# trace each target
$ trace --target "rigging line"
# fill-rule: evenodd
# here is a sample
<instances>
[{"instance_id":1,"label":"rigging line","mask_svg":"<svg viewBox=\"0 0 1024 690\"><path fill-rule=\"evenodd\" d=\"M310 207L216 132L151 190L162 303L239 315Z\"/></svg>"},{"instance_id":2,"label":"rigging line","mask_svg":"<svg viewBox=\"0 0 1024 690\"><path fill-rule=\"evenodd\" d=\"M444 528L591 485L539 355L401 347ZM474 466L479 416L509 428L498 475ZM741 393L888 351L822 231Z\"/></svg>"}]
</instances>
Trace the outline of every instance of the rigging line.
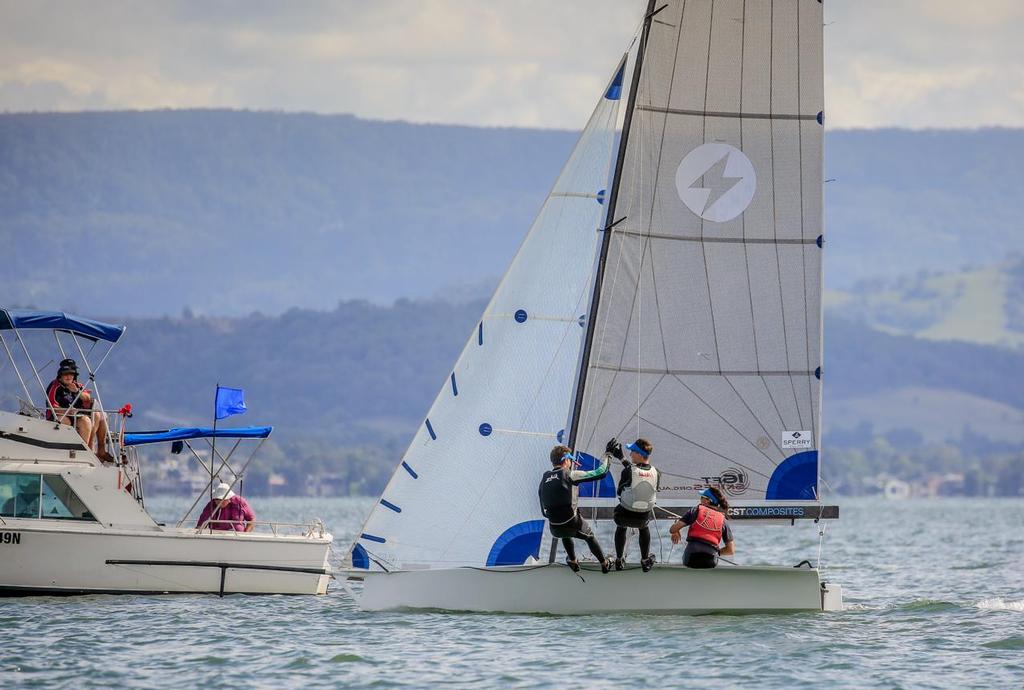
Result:
<instances>
[{"instance_id":1,"label":"rigging line","mask_svg":"<svg viewBox=\"0 0 1024 690\"><path fill-rule=\"evenodd\" d=\"M606 217L614 220L621 179L622 168L625 160L627 147L641 74L644 55L654 10L655 0L649 0L645 16L632 77L622 133L610 192ZM570 447L574 446L579 427L580 415L586 383L586 375L593 343L595 323L599 311L604 271L612 233L603 233L601 247L590 306L587 330L583 353L581 358L571 426L568 441Z\"/></svg>"},{"instance_id":2,"label":"rigging line","mask_svg":"<svg viewBox=\"0 0 1024 690\"><path fill-rule=\"evenodd\" d=\"M743 396L738 391L728 376L723 376L724 379L750 414L761 427L765 434L766 438L768 438L783 457L787 454L782 449L769 431L766 426L753 411Z\"/></svg>"},{"instance_id":3,"label":"rigging line","mask_svg":"<svg viewBox=\"0 0 1024 690\"><path fill-rule=\"evenodd\" d=\"M773 459L753 442L719 411L713 407L677 376L673 376L677 381L693 395L711 411L729 426L735 433L769 461L776 466L779 465Z\"/></svg>"},{"instance_id":4,"label":"rigging line","mask_svg":"<svg viewBox=\"0 0 1024 690\"><path fill-rule=\"evenodd\" d=\"M652 189L650 220L644 252L651 243L652 234L650 230L654 227L654 213L656 204L659 210L664 211L661 197L657 192L663 159L668 118L664 117L662 122L660 139ZM652 246L651 259L651 268L652 288L654 296L659 332L664 360L667 366L669 362L657 286L657 274ZM666 103L671 103L674 90L676 71L679 61L679 52L683 22L681 16L677 32L673 61L669 79L669 84ZM637 381L638 406L637 410L638 426L638 437L640 428L641 408L639 401L640 391L640 376ZM638 355L638 368L642 368L642 363ZM639 330L638 332L638 351L639 349ZM662 382L660 378L655 387ZM644 263L641 259L641 269ZM685 0L683 11L685 12Z\"/></svg>"},{"instance_id":5,"label":"rigging line","mask_svg":"<svg viewBox=\"0 0 1024 690\"><path fill-rule=\"evenodd\" d=\"M741 223L741 231L744 242L743 247L746 270L748 301L750 309L751 323L751 329L756 365L760 370L760 364L757 329L757 323L753 306L753 291L751 279L749 249L747 244L746 219L744 212L740 215ZM739 109L743 110L743 83L745 72L745 39L746 17L746 0L743 0L741 31L741 41L739 93ZM739 137L740 149L743 149L743 125L741 121L739 129Z\"/></svg>"},{"instance_id":6,"label":"rigging line","mask_svg":"<svg viewBox=\"0 0 1024 690\"><path fill-rule=\"evenodd\" d=\"M702 214L700 225L701 246L706 284L708 293L708 304L715 350L715 355L718 371L722 371L721 356L717 334L717 328L714 310L712 291L710 280L706 246L703 241L705 229L705 221ZM714 20L715 3L711 3L711 12L709 22L704 93L704 109L707 110L707 103L709 87L711 48ZM707 143L707 134L706 130L707 118L703 118L702 123L702 142ZM704 185L704 174L701 179Z\"/></svg>"},{"instance_id":7,"label":"rigging line","mask_svg":"<svg viewBox=\"0 0 1024 690\"><path fill-rule=\"evenodd\" d=\"M809 304L807 276L807 252L806 247L801 253L802 272L801 276L803 285L805 338L805 354L807 367L811 369L810 332L811 321L808 311ZM800 232L801 238L805 236L803 161L803 123L797 125L798 146L799 184L800 212ZM797 80L797 104L798 110L802 102L801 91L802 76L801 65L802 45L800 31L800 3L797 3L796 10ZM818 439L813 390L814 382L808 378L807 382L808 402L810 407L812 439L817 447ZM820 313L817 319L819 325L821 318ZM819 280L819 295L822 288ZM819 344L821 339L819 334Z\"/></svg>"},{"instance_id":8,"label":"rigging line","mask_svg":"<svg viewBox=\"0 0 1024 690\"><path fill-rule=\"evenodd\" d=\"M586 429L591 415L592 405L584 405L583 400L578 400L573 403L578 413L569 421L577 427L577 434L579 428ZM597 430L595 425L587 439L581 444L579 438L567 439L568 443L574 450L579 447L591 447L593 443L593 438ZM607 318L602 325L601 334L598 342L597 357L599 361L603 353L608 324ZM615 268L612 279L611 290L613 295L617 284L622 261L620 251L616 256ZM610 393L614 386L616 375L612 379L604 401L598 414L598 420L603 413L609 399ZM579 373L580 378L589 376L589 368L584 366ZM596 318L596 314L592 313L588 315L588 321ZM612 227L626 218L624 217L608 227ZM613 238L609 237L609 247ZM577 388L577 396L581 389Z\"/></svg>"},{"instance_id":9,"label":"rigging line","mask_svg":"<svg viewBox=\"0 0 1024 690\"><path fill-rule=\"evenodd\" d=\"M772 175L772 224L773 236L778 240L778 220L777 215L778 209L775 158L775 126L772 122L769 127L770 139L770 155ZM790 358L786 312L785 295L782 280L781 262L779 248L776 243L775 248L780 307L782 316L783 340L787 366L790 366ZM770 49L769 70L769 113L774 113L774 0L771 0L770 13L769 45ZM795 383L791 378L790 385L800 427L804 427L795 389Z\"/></svg>"},{"instance_id":10,"label":"rigging line","mask_svg":"<svg viewBox=\"0 0 1024 690\"><path fill-rule=\"evenodd\" d=\"M645 422L679 439L731 463L765 479L770 479L768 476L761 472L739 462L734 459L713 450L703 445L681 435L654 422L649 419L644 419ZM669 476L676 476L669 472L664 472ZM698 478L690 478L696 480ZM683 475L678 475L688 478Z\"/></svg>"}]
</instances>

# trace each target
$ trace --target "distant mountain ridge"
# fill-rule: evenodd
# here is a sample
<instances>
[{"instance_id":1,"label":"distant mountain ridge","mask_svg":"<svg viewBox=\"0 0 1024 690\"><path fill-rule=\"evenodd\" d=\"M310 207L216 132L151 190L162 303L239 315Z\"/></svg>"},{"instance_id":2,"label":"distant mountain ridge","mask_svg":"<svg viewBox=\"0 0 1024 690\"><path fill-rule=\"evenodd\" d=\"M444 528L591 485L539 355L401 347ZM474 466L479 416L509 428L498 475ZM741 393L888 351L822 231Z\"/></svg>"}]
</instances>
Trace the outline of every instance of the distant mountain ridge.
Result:
<instances>
[{"instance_id":1,"label":"distant mountain ridge","mask_svg":"<svg viewBox=\"0 0 1024 690\"><path fill-rule=\"evenodd\" d=\"M8 256L0 303L68 308L90 314L177 315L186 307L199 314L279 314L292 306L328 310L340 300L365 299L385 305L397 298L466 297L466 286L485 291L504 271L575 140L576 132L481 128L368 121L349 116L202 110L0 115L0 237ZM1024 252L1024 234L1018 231L1024 200L1015 187L1024 172L1024 130L989 129L974 131L869 130L828 132L826 203L826 282L832 289L849 290L859 281L994 263L1010 251Z\"/></svg>"}]
</instances>

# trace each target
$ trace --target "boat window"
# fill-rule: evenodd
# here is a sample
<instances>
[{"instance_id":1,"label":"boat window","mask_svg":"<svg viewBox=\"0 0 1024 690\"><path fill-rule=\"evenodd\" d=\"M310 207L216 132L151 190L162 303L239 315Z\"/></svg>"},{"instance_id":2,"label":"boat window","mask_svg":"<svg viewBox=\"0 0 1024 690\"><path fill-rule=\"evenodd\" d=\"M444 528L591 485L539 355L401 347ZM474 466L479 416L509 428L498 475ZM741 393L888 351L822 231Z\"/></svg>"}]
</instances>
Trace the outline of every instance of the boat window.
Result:
<instances>
[{"instance_id":1,"label":"boat window","mask_svg":"<svg viewBox=\"0 0 1024 690\"><path fill-rule=\"evenodd\" d=\"M95 519L86 507L62 477L55 475L0 473L0 517L45 519L90 520Z\"/></svg>"},{"instance_id":2,"label":"boat window","mask_svg":"<svg viewBox=\"0 0 1024 690\"><path fill-rule=\"evenodd\" d=\"M55 475L43 475L42 498L42 509L41 518L48 519L94 520L93 516L61 476Z\"/></svg>"},{"instance_id":3,"label":"boat window","mask_svg":"<svg viewBox=\"0 0 1024 690\"><path fill-rule=\"evenodd\" d=\"M39 518L41 485L40 474L26 474L0 473L0 517L25 518Z\"/></svg>"}]
</instances>

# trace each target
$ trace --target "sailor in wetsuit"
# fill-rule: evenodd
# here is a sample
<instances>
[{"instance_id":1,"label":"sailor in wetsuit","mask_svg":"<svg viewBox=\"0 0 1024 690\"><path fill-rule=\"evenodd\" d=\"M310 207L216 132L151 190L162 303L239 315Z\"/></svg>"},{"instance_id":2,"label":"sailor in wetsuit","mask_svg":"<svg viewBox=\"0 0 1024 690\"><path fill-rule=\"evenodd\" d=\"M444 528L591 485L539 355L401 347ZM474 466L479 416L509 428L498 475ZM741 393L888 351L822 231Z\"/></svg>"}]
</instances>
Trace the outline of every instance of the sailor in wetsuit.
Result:
<instances>
[{"instance_id":1,"label":"sailor in wetsuit","mask_svg":"<svg viewBox=\"0 0 1024 690\"><path fill-rule=\"evenodd\" d=\"M648 522L652 519L658 484L658 471L649 463L649 457L654 448L647 439L639 438L626 447L630 452L630 460L623 460L621 445L617 444L612 453L623 462L624 466L617 489L619 502L615 507L613 516L616 525L615 540L616 555L615 570L622 570L624 566L624 552L628 527L639 530L639 544L641 552L641 567L644 573L650 571L654 563L654 556L650 552L651 537Z\"/></svg>"},{"instance_id":2,"label":"sailor in wetsuit","mask_svg":"<svg viewBox=\"0 0 1024 690\"><path fill-rule=\"evenodd\" d=\"M601 565L602 573L608 573L611 567L610 559L606 558L589 524L581 518L577 510L578 484L599 481L608 473L613 440L608 445L600 467L587 471L572 469L575 459L570 448L563 445L555 446L549 454L553 469L543 474L538 492L543 515L548 519L551 535L560 538L567 555L566 564L574 571L579 571L573 539L580 539L586 542L591 552Z\"/></svg>"},{"instance_id":3,"label":"sailor in wetsuit","mask_svg":"<svg viewBox=\"0 0 1024 690\"><path fill-rule=\"evenodd\" d=\"M730 555L735 553L733 535L726 518L728 503L721 490L716 487L708 487L701 492L699 505L690 509L676 522L670 528L671 541L676 545L682 540L681 532L684 527L689 526L686 538L687 544L683 558L683 565L692 568L713 568L717 566L719 554ZM724 548L720 548L721 542L725 544Z\"/></svg>"}]
</instances>

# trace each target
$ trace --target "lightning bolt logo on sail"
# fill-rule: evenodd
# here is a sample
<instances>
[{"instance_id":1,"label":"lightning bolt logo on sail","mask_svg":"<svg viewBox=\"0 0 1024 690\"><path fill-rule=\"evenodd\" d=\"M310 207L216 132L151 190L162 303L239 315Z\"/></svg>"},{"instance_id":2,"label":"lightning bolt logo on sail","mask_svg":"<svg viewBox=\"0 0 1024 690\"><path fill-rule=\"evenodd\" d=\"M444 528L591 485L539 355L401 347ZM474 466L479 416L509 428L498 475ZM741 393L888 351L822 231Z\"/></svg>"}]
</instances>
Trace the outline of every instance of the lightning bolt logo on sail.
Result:
<instances>
[{"instance_id":1,"label":"lightning bolt logo on sail","mask_svg":"<svg viewBox=\"0 0 1024 690\"><path fill-rule=\"evenodd\" d=\"M728 144L714 142L704 144L690 151L681 161L676 173L676 186L680 198L691 211L702 218L714 222L724 222L739 216L749 205L756 189L756 176L752 163L742 151Z\"/></svg>"}]
</instances>

